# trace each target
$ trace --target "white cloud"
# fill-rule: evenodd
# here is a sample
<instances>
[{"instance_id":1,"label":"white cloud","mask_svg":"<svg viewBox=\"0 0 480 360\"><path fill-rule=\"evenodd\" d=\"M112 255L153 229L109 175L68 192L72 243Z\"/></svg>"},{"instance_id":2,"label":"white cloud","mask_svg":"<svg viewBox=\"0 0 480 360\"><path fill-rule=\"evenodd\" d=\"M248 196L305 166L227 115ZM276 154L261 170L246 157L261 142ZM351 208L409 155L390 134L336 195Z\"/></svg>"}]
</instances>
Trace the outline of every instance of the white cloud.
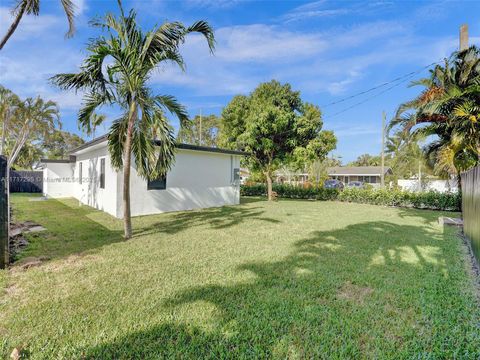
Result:
<instances>
[{"instance_id":1,"label":"white cloud","mask_svg":"<svg viewBox=\"0 0 480 360\"><path fill-rule=\"evenodd\" d=\"M73 2L75 6L75 15L77 16L81 16L88 8L87 3L86 5L86 0L73 0Z\"/></svg>"},{"instance_id":2,"label":"white cloud","mask_svg":"<svg viewBox=\"0 0 480 360\"><path fill-rule=\"evenodd\" d=\"M283 30L275 26L270 26L262 24L257 24L253 25L220 28L216 33L218 44L217 56L227 61L237 62L251 61L255 62L276 60L274 62L280 62L294 60L315 54L322 50L326 47L326 41L316 34L303 34Z\"/></svg>"},{"instance_id":3,"label":"white cloud","mask_svg":"<svg viewBox=\"0 0 480 360\"><path fill-rule=\"evenodd\" d=\"M51 15L43 15L39 16L25 15L22 18L20 23L15 32L12 36L9 41L31 40L33 38L40 38L46 30L50 30L54 27L59 24L60 20L58 17ZM4 7L0 7L0 31L1 35L5 34L7 30L12 23L14 19L10 8Z\"/></svg>"}]
</instances>

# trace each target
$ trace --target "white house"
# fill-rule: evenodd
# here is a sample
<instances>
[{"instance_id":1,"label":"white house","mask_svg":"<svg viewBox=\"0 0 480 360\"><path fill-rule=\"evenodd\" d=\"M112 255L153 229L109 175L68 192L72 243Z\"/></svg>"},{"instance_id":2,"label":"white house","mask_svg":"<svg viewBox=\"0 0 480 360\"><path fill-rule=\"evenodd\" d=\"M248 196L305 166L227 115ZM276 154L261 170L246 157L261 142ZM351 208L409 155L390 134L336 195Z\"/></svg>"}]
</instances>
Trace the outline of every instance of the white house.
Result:
<instances>
[{"instance_id":1,"label":"white house","mask_svg":"<svg viewBox=\"0 0 480 360\"><path fill-rule=\"evenodd\" d=\"M240 194L240 158L246 154L244 152L184 144L178 144L174 165L165 178L152 181L147 181L138 175L133 164L130 182L131 204L131 215L136 216L175 211L239 204ZM114 170L111 165L110 157L107 147L107 136L105 135L82 145L69 153L70 158L65 160L55 160L43 159L44 172L43 195L55 198L74 197L82 203L104 211L118 218L123 217L122 191L123 187L123 172Z\"/></svg>"}]
</instances>

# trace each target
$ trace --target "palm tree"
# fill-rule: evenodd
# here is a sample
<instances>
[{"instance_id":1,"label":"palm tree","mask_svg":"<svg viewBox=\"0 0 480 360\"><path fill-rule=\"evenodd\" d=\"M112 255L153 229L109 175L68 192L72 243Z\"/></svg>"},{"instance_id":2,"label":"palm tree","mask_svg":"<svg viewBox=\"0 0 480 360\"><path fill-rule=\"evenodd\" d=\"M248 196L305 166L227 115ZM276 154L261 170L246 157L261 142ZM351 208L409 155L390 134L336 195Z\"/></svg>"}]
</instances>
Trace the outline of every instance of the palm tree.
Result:
<instances>
[{"instance_id":1,"label":"palm tree","mask_svg":"<svg viewBox=\"0 0 480 360\"><path fill-rule=\"evenodd\" d=\"M9 153L8 166L11 167L16 160L19 154L25 145L27 141L37 139L43 138L55 129L55 127L60 125L59 116L59 111L56 103L52 101L44 101L41 97L34 98L27 98L24 102L20 102L17 106L7 129L8 132L13 139L12 146Z\"/></svg>"},{"instance_id":2,"label":"palm tree","mask_svg":"<svg viewBox=\"0 0 480 360\"><path fill-rule=\"evenodd\" d=\"M102 124L106 119L106 116L102 114L92 113L91 116L90 121L87 122L83 124L83 129L87 136L92 136L92 138L95 138L95 134L96 128Z\"/></svg>"},{"instance_id":3,"label":"palm tree","mask_svg":"<svg viewBox=\"0 0 480 360\"><path fill-rule=\"evenodd\" d=\"M177 116L182 126L189 119L185 109L173 96L153 94L147 83L150 77L159 64L169 61L176 63L183 71L185 63L178 49L189 33L198 32L206 38L211 52L214 48L214 32L206 21L198 21L188 28L178 22L167 22L145 33L139 27L136 21L136 14L132 9L126 17L119 1L121 15L117 17L108 13L104 19L92 24L108 31L106 36L100 36L92 41L88 47L89 55L84 61L80 72L75 74L58 74L51 80L62 89L85 90L84 103L79 112L78 121L83 127L91 121L93 112L102 105L116 104L122 108L122 116L113 122L108 135L108 147L113 167L118 170L123 169L123 202L125 239L130 238L132 234L130 206L130 184L131 156L133 152L138 174L147 179L153 179L165 174L173 163L176 143L173 132L164 114L165 110Z\"/></svg>"},{"instance_id":4,"label":"palm tree","mask_svg":"<svg viewBox=\"0 0 480 360\"><path fill-rule=\"evenodd\" d=\"M15 18L2 39L0 43L0 51L9 39L13 34L18 26L22 18L25 14L30 15L38 16L40 11L40 0L19 0L16 5L12 11ZM68 32L66 34L67 37L71 37L75 31L74 22L75 10L75 6L72 0L59 0L62 6L66 15L69 26Z\"/></svg>"},{"instance_id":5,"label":"palm tree","mask_svg":"<svg viewBox=\"0 0 480 360\"><path fill-rule=\"evenodd\" d=\"M434 134L436 139L425 148L426 154L436 164L437 172L454 172L459 176L460 172L478 163L480 158L480 51L478 47L473 46L460 52L456 52L448 59L446 59L444 66L438 65L430 72L430 77L418 80L412 84L426 87L424 91L416 98L400 106L395 117L390 124L390 128L400 125L403 131L412 136L425 138Z\"/></svg>"},{"instance_id":6,"label":"palm tree","mask_svg":"<svg viewBox=\"0 0 480 360\"><path fill-rule=\"evenodd\" d=\"M8 89L0 85L0 121L2 124L2 133L0 143L0 155L4 155L7 137L7 133L9 128L9 125L16 108L20 103L18 96Z\"/></svg>"}]
</instances>

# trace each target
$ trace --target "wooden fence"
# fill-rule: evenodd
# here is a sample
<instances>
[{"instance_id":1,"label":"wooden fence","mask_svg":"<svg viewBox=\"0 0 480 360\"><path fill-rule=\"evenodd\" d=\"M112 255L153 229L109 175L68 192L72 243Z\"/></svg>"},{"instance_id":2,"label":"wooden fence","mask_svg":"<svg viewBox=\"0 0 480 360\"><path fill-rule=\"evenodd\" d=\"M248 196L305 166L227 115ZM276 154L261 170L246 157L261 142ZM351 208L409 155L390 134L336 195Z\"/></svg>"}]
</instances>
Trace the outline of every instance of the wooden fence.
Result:
<instances>
[{"instance_id":1,"label":"wooden fence","mask_svg":"<svg viewBox=\"0 0 480 360\"><path fill-rule=\"evenodd\" d=\"M15 193L19 192L28 193L43 193L43 171L18 171L10 170L10 193Z\"/></svg>"},{"instance_id":2,"label":"wooden fence","mask_svg":"<svg viewBox=\"0 0 480 360\"><path fill-rule=\"evenodd\" d=\"M480 165L462 174L462 209L465 235L470 239L475 257L480 263Z\"/></svg>"},{"instance_id":3,"label":"wooden fence","mask_svg":"<svg viewBox=\"0 0 480 360\"><path fill-rule=\"evenodd\" d=\"M7 160L4 156L0 156L0 269L5 268L8 263L9 258L8 245L8 196L6 176L7 172Z\"/></svg>"}]
</instances>

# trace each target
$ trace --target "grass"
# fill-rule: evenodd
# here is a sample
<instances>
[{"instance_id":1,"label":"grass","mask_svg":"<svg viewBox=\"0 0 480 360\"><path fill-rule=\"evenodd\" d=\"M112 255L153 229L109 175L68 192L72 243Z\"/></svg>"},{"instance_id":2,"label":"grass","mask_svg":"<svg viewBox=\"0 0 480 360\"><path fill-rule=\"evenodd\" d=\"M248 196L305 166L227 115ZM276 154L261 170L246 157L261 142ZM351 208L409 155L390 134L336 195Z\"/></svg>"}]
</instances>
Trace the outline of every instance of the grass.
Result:
<instances>
[{"instance_id":1,"label":"grass","mask_svg":"<svg viewBox=\"0 0 480 360\"><path fill-rule=\"evenodd\" d=\"M23 346L25 354L31 358L77 358L154 359L162 357L202 358L379 358L386 359L419 358L478 359L480 355L480 311L466 264L464 250L453 229L442 229L436 222L439 212L388 208L368 205L331 202L285 201L270 203L256 199L248 199L238 206L134 218L135 237L127 242L121 240L122 221L87 207L81 207L73 200L30 202L27 196L13 196L16 219L37 221L49 230L30 238L31 244L23 256L47 256L51 259L39 267L23 270L16 266L0 274L4 289L0 297L0 351L6 357L15 346Z\"/></svg>"}]
</instances>

